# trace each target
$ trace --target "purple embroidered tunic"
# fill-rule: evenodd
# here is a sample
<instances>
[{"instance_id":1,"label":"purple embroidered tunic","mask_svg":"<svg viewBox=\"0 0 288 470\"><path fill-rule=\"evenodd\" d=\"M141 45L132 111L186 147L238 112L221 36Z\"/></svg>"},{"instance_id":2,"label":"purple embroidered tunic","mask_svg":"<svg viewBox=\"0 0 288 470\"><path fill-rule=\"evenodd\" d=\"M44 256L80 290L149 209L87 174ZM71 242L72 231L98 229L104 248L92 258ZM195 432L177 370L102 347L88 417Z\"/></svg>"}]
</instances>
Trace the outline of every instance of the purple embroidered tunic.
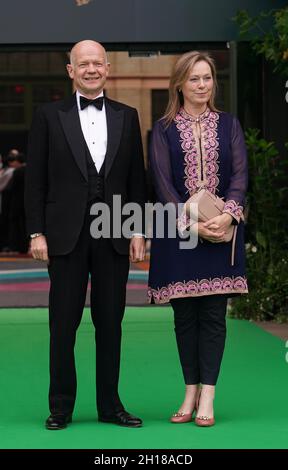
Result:
<instances>
[{"instance_id":1,"label":"purple embroidered tunic","mask_svg":"<svg viewBox=\"0 0 288 470\"><path fill-rule=\"evenodd\" d=\"M203 185L213 193L224 198L225 204L224 211L231 215L238 226L235 253L235 264L231 266L231 243L214 243L204 240L193 249L180 249L178 244L181 240L178 236L174 238L152 238L148 295L150 302L161 303L169 302L170 298L224 294L231 296L248 293L245 271L244 225L241 219L244 205L247 182L247 158L243 132L237 119L228 113L212 111L208 109L197 120L189 115L181 108L174 120L167 128L162 120L155 123L152 135L150 157L150 163L158 202L165 204L171 202L175 204L184 203L199 187ZM189 225L185 215L178 214L178 226L181 230Z\"/></svg>"}]
</instances>

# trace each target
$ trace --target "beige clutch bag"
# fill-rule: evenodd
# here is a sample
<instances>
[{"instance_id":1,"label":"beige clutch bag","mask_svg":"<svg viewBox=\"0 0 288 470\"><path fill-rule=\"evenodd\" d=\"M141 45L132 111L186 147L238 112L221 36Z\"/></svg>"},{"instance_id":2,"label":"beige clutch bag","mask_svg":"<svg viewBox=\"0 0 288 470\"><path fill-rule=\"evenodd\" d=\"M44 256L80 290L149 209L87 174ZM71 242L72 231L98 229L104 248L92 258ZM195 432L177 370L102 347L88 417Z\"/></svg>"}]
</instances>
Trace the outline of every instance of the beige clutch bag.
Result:
<instances>
[{"instance_id":1,"label":"beige clutch bag","mask_svg":"<svg viewBox=\"0 0 288 470\"><path fill-rule=\"evenodd\" d=\"M205 188L201 188L190 197L186 202L184 206L185 211L187 216L191 218L197 219L193 206L190 206L191 203L197 204L198 210L198 222L206 222L212 218L222 214L224 207L225 203L222 199L215 195ZM233 238L232 246L231 265L234 265L235 244L236 240L237 229L237 225L231 225L224 236L224 242L230 242Z\"/></svg>"},{"instance_id":2,"label":"beige clutch bag","mask_svg":"<svg viewBox=\"0 0 288 470\"><path fill-rule=\"evenodd\" d=\"M196 203L198 207L198 221L205 222L209 220L214 217L221 215L223 211L225 204L223 200L206 189L202 188L196 192L186 201L185 206L186 215L192 217L193 217L193 207L190 206L191 203ZM227 231L224 237L224 242L229 242L232 240L235 226L231 225Z\"/></svg>"}]
</instances>

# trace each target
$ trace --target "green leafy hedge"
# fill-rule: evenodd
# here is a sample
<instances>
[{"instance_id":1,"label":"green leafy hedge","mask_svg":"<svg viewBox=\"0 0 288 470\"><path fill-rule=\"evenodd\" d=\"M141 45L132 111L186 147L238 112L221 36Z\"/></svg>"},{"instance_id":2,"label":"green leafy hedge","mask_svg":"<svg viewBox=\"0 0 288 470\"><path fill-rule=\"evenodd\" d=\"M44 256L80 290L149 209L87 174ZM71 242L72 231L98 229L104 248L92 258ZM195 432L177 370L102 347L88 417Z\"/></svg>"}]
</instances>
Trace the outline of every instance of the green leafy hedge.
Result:
<instances>
[{"instance_id":1,"label":"green leafy hedge","mask_svg":"<svg viewBox=\"0 0 288 470\"><path fill-rule=\"evenodd\" d=\"M249 16L247 10L240 10L234 18L239 27L241 37L250 39L252 46L256 53L264 55L266 59L274 64L274 71L279 71L288 77L288 6L281 9L276 9L266 12L261 12L258 16L253 18Z\"/></svg>"},{"instance_id":2,"label":"green leafy hedge","mask_svg":"<svg viewBox=\"0 0 288 470\"><path fill-rule=\"evenodd\" d=\"M287 155L280 157L273 142L269 142L259 137L260 130L250 128L246 133L246 143L248 151L249 169L249 181L246 216L247 221L246 230L247 271L249 290L249 295L235 298L232 303L231 315L235 317L263 320L273 319L280 322L288 320L288 222L287 218L288 212L288 162Z\"/></svg>"}]
</instances>

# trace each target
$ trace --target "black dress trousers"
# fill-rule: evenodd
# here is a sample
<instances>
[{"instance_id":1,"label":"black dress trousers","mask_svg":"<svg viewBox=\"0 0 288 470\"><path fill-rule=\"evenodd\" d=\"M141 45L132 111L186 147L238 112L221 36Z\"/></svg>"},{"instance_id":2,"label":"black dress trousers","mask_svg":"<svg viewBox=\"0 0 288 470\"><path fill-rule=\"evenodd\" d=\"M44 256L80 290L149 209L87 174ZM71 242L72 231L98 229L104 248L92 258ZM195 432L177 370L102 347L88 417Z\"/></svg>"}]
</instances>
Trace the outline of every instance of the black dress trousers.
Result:
<instances>
[{"instance_id":1,"label":"black dress trousers","mask_svg":"<svg viewBox=\"0 0 288 470\"><path fill-rule=\"evenodd\" d=\"M49 401L51 413L72 413L76 396L76 374L74 354L76 331L80 323L85 302L89 272L91 276L91 316L95 328L96 350L96 385L98 414L107 416L123 409L118 393L121 339L121 325L125 308L126 290L129 268L129 259L127 255L120 255L115 251L109 238L93 239L90 234L90 225L93 219L89 214L90 206L88 206L83 227L77 243L72 252L66 255L51 257L48 269L51 282L49 301L50 347L50 378Z\"/></svg>"},{"instance_id":2,"label":"black dress trousers","mask_svg":"<svg viewBox=\"0 0 288 470\"><path fill-rule=\"evenodd\" d=\"M179 355L185 382L186 385L199 384L215 385L219 374L225 344L226 334L226 320L227 296L225 295L215 295L174 299L170 301L174 311L174 315L175 331Z\"/></svg>"}]
</instances>

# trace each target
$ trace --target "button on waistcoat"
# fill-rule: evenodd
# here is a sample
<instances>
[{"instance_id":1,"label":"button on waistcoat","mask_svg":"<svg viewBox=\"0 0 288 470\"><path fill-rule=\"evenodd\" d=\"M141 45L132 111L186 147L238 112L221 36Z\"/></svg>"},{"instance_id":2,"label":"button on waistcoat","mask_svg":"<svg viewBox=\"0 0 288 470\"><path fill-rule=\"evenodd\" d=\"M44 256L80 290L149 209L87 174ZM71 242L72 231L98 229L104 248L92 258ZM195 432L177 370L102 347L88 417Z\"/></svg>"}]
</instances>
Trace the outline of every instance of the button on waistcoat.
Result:
<instances>
[{"instance_id":1,"label":"button on waistcoat","mask_svg":"<svg viewBox=\"0 0 288 470\"><path fill-rule=\"evenodd\" d=\"M86 157L88 177L88 183L89 187L88 192L88 202L94 199L99 199L104 200L104 185L105 179L104 181L105 171L105 159L98 174L97 170L88 148L87 146L86 151Z\"/></svg>"}]
</instances>

